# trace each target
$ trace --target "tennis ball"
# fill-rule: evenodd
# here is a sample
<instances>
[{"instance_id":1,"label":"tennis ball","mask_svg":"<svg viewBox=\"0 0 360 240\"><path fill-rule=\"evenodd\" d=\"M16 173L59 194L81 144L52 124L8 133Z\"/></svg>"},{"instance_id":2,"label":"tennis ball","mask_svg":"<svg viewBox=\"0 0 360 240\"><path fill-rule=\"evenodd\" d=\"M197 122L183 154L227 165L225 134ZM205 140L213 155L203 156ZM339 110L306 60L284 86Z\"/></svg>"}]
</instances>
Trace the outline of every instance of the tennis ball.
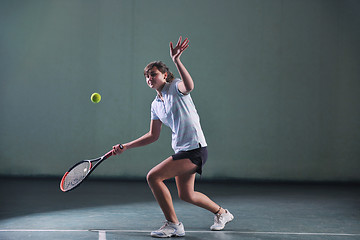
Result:
<instances>
[{"instance_id":1,"label":"tennis ball","mask_svg":"<svg viewBox=\"0 0 360 240\"><path fill-rule=\"evenodd\" d=\"M98 93L93 93L91 96L91 100L93 103L97 103L100 102L101 98L101 95Z\"/></svg>"}]
</instances>

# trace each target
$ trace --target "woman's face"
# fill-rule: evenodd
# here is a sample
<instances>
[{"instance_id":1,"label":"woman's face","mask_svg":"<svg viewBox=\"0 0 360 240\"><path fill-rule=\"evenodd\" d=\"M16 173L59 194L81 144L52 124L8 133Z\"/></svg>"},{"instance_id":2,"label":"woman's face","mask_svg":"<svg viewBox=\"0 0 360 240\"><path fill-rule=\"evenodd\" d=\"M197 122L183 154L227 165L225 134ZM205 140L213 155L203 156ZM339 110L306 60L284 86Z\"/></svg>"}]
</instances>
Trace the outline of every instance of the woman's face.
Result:
<instances>
[{"instance_id":1,"label":"woman's face","mask_svg":"<svg viewBox=\"0 0 360 240\"><path fill-rule=\"evenodd\" d=\"M161 90L161 89L164 85L166 83L167 73L162 73L156 68L158 67L153 67L152 69L148 71L147 75L145 76L146 82L149 87L154 89L157 90Z\"/></svg>"}]
</instances>

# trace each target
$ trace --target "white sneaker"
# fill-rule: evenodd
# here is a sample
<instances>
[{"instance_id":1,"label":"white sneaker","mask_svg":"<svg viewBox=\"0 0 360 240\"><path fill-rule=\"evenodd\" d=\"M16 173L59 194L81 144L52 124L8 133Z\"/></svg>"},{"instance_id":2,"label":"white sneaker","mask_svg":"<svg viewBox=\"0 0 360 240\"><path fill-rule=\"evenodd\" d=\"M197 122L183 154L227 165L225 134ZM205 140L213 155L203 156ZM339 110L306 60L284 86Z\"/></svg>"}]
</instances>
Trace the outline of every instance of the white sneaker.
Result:
<instances>
[{"instance_id":1,"label":"white sneaker","mask_svg":"<svg viewBox=\"0 0 360 240\"><path fill-rule=\"evenodd\" d=\"M209 228L214 231L218 231L224 229L224 228L226 224L234 219L234 216L226 209L225 208L225 213L221 214L216 214L214 218L214 224Z\"/></svg>"},{"instance_id":2,"label":"white sneaker","mask_svg":"<svg viewBox=\"0 0 360 240\"><path fill-rule=\"evenodd\" d=\"M168 221L166 221L164 225L159 229L155 231L151 232L151 236L154 237L160 238L175 237L180 237L185 236L185 233L183 224L181 222L178 224L173 223Z\"/></svg>"}]
</instances>

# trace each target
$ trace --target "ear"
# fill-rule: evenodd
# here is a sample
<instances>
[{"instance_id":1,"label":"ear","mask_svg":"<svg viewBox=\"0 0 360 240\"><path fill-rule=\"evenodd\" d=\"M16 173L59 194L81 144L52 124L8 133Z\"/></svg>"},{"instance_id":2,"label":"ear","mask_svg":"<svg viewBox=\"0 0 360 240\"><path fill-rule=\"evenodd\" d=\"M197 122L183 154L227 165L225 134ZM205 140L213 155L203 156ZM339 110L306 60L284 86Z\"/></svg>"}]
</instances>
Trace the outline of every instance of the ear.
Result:
<instances>
[{"instance_id":1,"label":"ear","mask_svg":"<svg viewBox=\"0 0 360 240\"><path fill-rule=\"evenodd\" d=\"M165 81L167 79L168 73L166 71L164 74Z\"/></svg>"}]
</instances>

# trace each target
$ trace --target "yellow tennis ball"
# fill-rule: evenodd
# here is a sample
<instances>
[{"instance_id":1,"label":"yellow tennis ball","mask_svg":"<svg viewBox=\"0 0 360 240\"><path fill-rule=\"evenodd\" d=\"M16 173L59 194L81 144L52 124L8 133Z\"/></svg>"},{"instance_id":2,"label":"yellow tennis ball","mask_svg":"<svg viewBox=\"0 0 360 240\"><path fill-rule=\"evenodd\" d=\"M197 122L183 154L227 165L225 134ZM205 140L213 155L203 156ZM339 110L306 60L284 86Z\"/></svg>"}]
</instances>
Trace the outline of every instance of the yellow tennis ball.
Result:
<instances>
[{"instance_id":1,"label":"yellow tennis ball","mask_svg":"<svg viewBox=\"0 0 360 240\"><path fill-rule=\"evenodd\" d=\"M101 95L98 93L93 93L91 96L91 100L93 103L97 103L100 102L101 98Z\"/></svg>"}]
</instances>

